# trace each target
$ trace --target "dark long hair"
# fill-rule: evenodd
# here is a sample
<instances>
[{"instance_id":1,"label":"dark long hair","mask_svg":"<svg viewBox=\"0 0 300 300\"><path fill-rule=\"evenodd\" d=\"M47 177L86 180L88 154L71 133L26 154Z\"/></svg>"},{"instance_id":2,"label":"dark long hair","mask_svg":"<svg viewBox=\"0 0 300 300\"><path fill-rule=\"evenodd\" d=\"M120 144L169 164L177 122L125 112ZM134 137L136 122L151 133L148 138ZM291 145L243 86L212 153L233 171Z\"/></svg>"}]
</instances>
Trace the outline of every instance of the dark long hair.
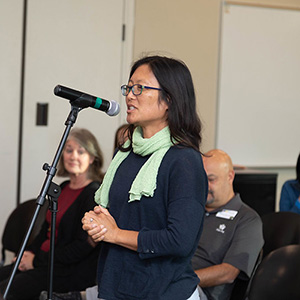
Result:
<instances>
[{"instance_id":1,"label":"dark long hair","mask_svg":"<svg viewBox=\"0 0 300 300\"><path fill-rule=\"evenodd\" d=\"M296 178L300 184L300 153L299 153L296 166Z\"/></svg>"},{"instance_id":2,"label":"dark long hair","mask_svg":"<svg viewBox=\"0 0 300 300\"><path fill-rule=\"evenodd\" d=\"M131 69L129 78L131 78L136 69L142 65L148 65L156 78L162 90L160 92L159 101L165 101L168 105L168 114L167 119L171 134L171 138L185 147L191 147L200 152L201 139L201 123L196 111L196 102L194 86L190 72L184 62L175 59L162 56L147 56L140 59L134 63ZM128 138L132 141L132 134L135 126L131 124L128 130Z\"/></svg>"},{"instance_id":3,"label":"dark long hair","mask_svg":"<svg viewBox=\"0 0 300 300\"><path fill-rule=\"evenodd\" d=\"M114 152L116 149L121 147L127 139L127 133L126 133L128 129L129 125L130 124L123 124L118 127L115 133L114 144L114 150L113 148Z\"/></svg>"}]
</instances>

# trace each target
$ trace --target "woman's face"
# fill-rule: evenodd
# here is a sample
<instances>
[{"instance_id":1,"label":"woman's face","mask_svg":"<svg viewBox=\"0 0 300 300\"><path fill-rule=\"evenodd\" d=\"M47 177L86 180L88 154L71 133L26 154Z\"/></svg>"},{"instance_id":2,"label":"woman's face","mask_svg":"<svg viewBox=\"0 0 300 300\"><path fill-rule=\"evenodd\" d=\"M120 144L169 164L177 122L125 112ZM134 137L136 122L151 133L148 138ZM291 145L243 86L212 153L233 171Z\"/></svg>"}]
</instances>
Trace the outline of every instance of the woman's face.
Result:
<instances>
[{"instance_id":1,"label":"woman's face","mask_svg":"<svg viewBox=\"0 0 300 300\"><path fill-rule=\"evenodd\" d=\"M66 141L65 148L64 147L63 156L64 166L70 175L74 175L76 176L83 175L87 175L88 171L89 165L93 163L94 159L85 149L84 147L83 147L74 140L70 139Z\"/></svg>"},{"instance_id":2,"label":"woman's face","mask_svg":"<svg viewBox=\"0 0 300 300\"><path fill-rule=\"evenodd\" d=\"M163 128L168 125L167 120L167 112L168 106L165 101L159 101L159 90L148 89L144 88L142 94L137 96L132 93L132 91L126 96L127 112L127 122L131 124L137 125L142 127L143 131L144 138L148 138L152 136ZM156 78L151 70L148 65L142 65L136 69L129 81L128 85L131 86L135 84L139 84L156 88L160 88L159 84Z\"/></svg>"}]
</instances>

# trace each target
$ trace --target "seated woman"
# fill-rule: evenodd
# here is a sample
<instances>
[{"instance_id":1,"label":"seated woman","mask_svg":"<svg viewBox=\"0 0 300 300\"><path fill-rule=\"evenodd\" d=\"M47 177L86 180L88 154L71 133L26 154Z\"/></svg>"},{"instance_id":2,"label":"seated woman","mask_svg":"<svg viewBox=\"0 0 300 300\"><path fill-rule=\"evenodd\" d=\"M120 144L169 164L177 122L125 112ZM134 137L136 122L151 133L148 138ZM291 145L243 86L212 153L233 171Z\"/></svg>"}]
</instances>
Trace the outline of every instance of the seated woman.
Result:
<instances>
[{"instance_id":1,"label":"seated woman","mask_svg":"<svg viewBox=\"0 0 300 300\"><path fill-rule=\"evenodd\" d=\"M297 160L296 171L296 179L286 181L283 186L281 191L280 202L280 211L289 211L297 213L300 213L300 153Z\"/></svg>"},{"instance_id":2,"label":"seated woman","mask_svg":"<svg viewBox=\"0 0 300 300\"><path fill-rule=\"evenodd\" d=\"M53 286L53 290L57 292L66 292L70 290L82 290L95 284L97 261L99 250L82 229L81 219L83 214L95 206L94 193L98 189L103 177L102 169L103 163L103 156L96 139L91 132L85 129L73 129L68 138L58 166L57 176L68 176L69 180L61 184L62 191L58 201L58 210L56 218L55 248ZM48 255L50 248L50 230L51 212L48 211L43 225L38 235L30 246L24 253L6 299L9 300L38 299L41 291L47 290L48 282ZM0 268L0 300L4 294L13 266L13 264Z\"/></svg>"}]
</instances>

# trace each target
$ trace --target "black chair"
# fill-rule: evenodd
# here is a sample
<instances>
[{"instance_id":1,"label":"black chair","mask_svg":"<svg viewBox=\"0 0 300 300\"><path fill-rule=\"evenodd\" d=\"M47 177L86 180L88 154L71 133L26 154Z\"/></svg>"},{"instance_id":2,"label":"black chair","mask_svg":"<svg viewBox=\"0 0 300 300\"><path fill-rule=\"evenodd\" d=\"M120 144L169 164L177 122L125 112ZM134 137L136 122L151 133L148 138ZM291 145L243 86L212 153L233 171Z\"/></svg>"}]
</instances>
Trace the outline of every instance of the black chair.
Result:
<instances>
[{"instance_id":1,"label":"black chair","mask_svg":"<svg viewBox=\"0 0 300 300\"><path fill-rule=\"evenodd\" d=\"M254 267L249 280L243 280L239 278L236 278L234 287L231 294L230 300L244 300L247 298L249 291L250 286L255 273L257 269L259 264L261 263L263 255L263 250L262 248L258 256Z\"/></svg>"},{"instance_id":2,"label":"black chair","mask_svg":"<svg viewBox=\"0 0 300 300\"><path fill-rule=\"evenodd\" d=\"M253 280L250 286L248 298L250 300L281 300L285 299L292 300L300 300L300 245L289 245L277 249L268 254L263 260L259 266L253 278Z\"/></svg>"},{"instance_id":3,"label":"black chair","mask_svg":"<svg viewBox=\"0 0 300 300\"><path fill-rule=\"evenodd\" d=\"M265 242L263 248L263 257L264 257L274 250L287 245L300 244L300 215L292 212L272 212L274 213L267 214L261 217L263 225L263 234Z\"/></svg>"},{"instance_id":4,"label":"black chair","mask_svg":"<svg viewBox=\"0 0 300 300\"><path fill-rule=\"evenodd\" d=\"M23 241L27 232L37 205L36 203L36 199L32 199L24 202L18 205L12 212L8 218L3 232L2 239L2 257L0 262L0 266L4 265L6 257L5 251L7 250L12 252L16 255L19 251L21 247ZM27 244L29 246L40 230L41 226L45 219L47 208L46 202L41 208L34 226Z\"/></svg>"}]
</instances>

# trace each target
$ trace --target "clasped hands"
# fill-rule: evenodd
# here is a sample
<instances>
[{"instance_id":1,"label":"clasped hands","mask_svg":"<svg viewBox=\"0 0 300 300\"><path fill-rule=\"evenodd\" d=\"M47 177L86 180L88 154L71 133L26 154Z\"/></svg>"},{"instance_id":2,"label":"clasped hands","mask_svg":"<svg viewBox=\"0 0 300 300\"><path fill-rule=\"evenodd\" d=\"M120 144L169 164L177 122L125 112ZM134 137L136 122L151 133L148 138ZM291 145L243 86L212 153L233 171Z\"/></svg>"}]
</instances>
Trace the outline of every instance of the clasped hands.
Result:
<instances>
[{"instance_id":1,"label":"clasped hands","mask_svg":"<svg viewBox=\"0 0 300 300\"><path fill-rule=\"evenodd\" d=\"M116 237L120 229L118 227L114 219L110 214L107 209L100 206L95 206L93 210L86 212L82 220L82 227L88 234L94 242L98 242L103 241L113 243L116 239Z\"/></svg>"}]
</instances>

